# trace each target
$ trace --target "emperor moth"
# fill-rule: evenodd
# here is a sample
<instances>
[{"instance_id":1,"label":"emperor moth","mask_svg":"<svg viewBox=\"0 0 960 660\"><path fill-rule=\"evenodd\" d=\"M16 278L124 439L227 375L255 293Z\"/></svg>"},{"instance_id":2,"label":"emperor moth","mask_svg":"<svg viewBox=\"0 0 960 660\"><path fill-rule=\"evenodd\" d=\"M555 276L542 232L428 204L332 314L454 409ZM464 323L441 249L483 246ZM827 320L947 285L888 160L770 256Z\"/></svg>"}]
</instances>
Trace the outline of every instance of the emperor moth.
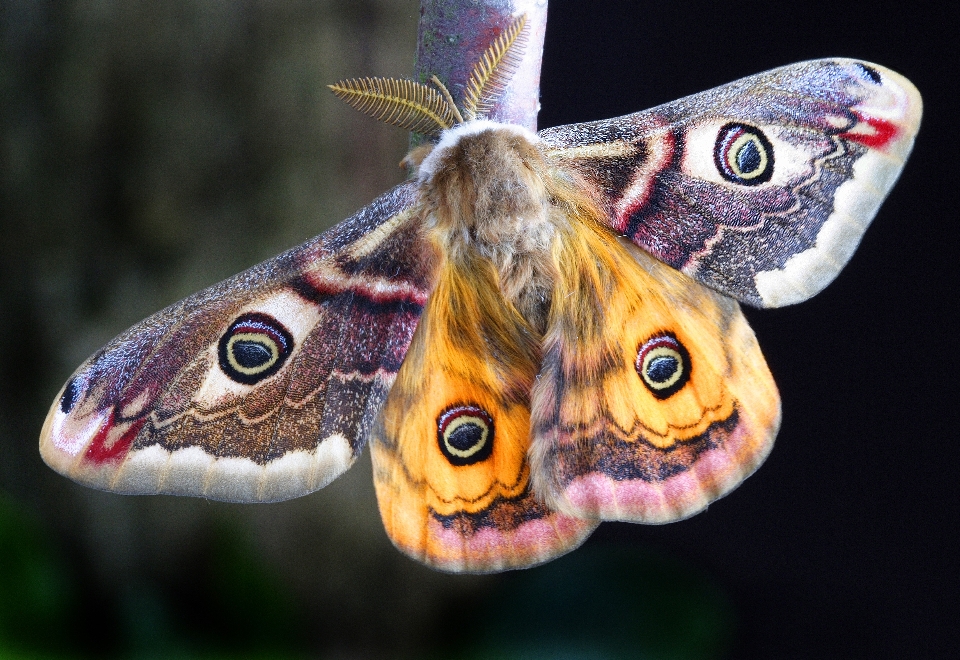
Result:
<instances>
[{"instance_id":1,"label":"emperor moth","mask_svg":"<svg viewBox=\"0 0 960 660\"><path fill-rule=\"evenodd\" d=\"M343 81L334 90L370 114L433 138L406 158L415 175L330 231L288 252L171 306L123 333L85 362L65 384L44 423L39 446L47 464L81 483L123 493L169 493L232 501L276 501L310 493L338 477L371 444L376 489L387 532L401 551L442 570L484 572L535 565L577 547L602 520L660 523L691 516L734 488L767 457L780 423L779 394L738 303L772 308L801 301L825 287L845 265L904 164L919 125L922 101L906 79L878 65L843 59L810 61L776 69L634 115L534 132L484 118L523 42L522 16L491 43L458 106L439 79L428 84L378 79Z\"/></svg>"}]
</instances>

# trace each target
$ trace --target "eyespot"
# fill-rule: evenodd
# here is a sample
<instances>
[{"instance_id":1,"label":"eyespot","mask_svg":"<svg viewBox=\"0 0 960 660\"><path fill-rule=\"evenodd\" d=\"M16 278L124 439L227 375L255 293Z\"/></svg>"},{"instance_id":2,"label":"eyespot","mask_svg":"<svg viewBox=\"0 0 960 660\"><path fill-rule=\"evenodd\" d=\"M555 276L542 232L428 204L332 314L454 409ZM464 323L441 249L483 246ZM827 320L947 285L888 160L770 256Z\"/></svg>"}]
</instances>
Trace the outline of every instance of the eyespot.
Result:
<instances>
[{"instance_id":1,"label":"eyespot","mask_svg":"<svg viewBox=\"0 0 960 660\"><path fill-rule=\"evenodd\" d=\"M875 84L882 84L882 79L881 74L874 68L863 63L857 62L856 65L861 71L864 78Z\"/></svg>"},{"instance_id":2,"label":"eyespot","mask_svg":"<svg viewBox=\"0 0 960 660\"><path fill-rule=\"evenodd\" d=\"M751 186L769 181L772 177L774 164L773 148L766 136L757 128L743 124L732 123L720 128L715 147L714 158L717 169L724 178L734 183Z\"/></svg>"},{"instance_id":3,"label":"eyespot","mask_svg":"<svg viewBox=\"0 0 960 660\"><path fill-rule=\"evenodd\" d=\"M671 334L661 334L650 339L639 348L635 368L649 391L658 399L665 399L677 392L687 383L690 377L691 367L689 354L682 344Z\"/></svg>"},{"instance_id":4,"label":"eyespot","mask_svg":"<svg viewBox=\"0 0 960 660\"><path fill-rule=\"evenodd\" d=\"M65 387L59 403L59 407L62 413L67 414L72 410L80 396L80 385L77 378L75 377L69 381Z\"/></svg>"},{"instance_id":5,"label":"eyespot","mask_svg":"<svg viewBox=\"0 0 960 660\"><path fill-rule=\"evenodd\" d=\"M220 339L218 354L220 367L227 376L237 382L245 384L255 384L276 373L282 366L293 350L293 337L282 324L271 316L260 313L248 313L237 318Z\"/></svg>"},{"instance_id":6,"label":"eyespot","mask_svg":"<svg viewBox=\"0 0 960 660\"><path fill-rule=\"evenodd\" d=\"M494 434L493 418L483 409L475 405L458 405L445 410L437 419L437 436L440 449L443 454L452 465L459 466L470 465L487 459L492 453Z\"/></svg>"}]
</instances>

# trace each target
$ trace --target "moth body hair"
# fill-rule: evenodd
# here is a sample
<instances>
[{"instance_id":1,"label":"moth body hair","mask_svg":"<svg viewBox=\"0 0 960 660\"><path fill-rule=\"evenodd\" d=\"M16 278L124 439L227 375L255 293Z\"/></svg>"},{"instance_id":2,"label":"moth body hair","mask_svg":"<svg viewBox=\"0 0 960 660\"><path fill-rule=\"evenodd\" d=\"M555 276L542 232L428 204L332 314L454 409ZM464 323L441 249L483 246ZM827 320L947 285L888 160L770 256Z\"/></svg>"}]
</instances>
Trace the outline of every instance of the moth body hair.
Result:
<instances>
[{"instance_id":1,"label":"moth body hair","mask_svg":"<svg viewBox=\"0 0 960 660\"><path fill-rule=\"evenodd\" d=\"M562 212L552 203L549 180L552 174L536 135L522 127L500 124L486 120L477 120L462 124L443 133L439 142L420 163L418 177L424 226L441 253L456 266L469 263L468 256L479 256L494 265L499 290L539 335L544 333L556 273L553 255L557 226L563 223ZM412 153L411 161L421 155Z\"/></svg>"},{"instance_id":2,"label":"moth body hair","mask_svg":"<svg viewBox=\"0 0 960 660\"><path fill-rule=\"evenodd\" d=\"M573 173L548 158L537 137L524 129L481 120L469 122L444 132L434 148L411 152L406 162L419 165L420 207L418 211L425 231L450 270L447 284L461 289L444 293L445 309L436 311L461 349L483 341L495 357L493 362L514 365L503 373L531 373L530 391L513 392L517 384L499 376L504 399L528 400L533 409L529 461L543 470L530 472L532 494L555 510L574 513L559 494L563 488L548 466L558 432L559 394L555 378L540 379L536 374L551 363L582 383L598 382L619 365L620 346L602 335L607 298L626 286L618 274L632 256L619 244L617 236L603 224L601 207ZM560 353L583 342L594 348L571 364L563 364ZM599 401L583 402L582 418L595 420ZM489 299L489 282L494 282L507 306ZM470 313L463 306L479 306L472 324L463 325ZM481 327L479 338L474 323Z\"/></svg>"},{"instance_id":3,"label":"moth body hair","mask_svg":"<svg viewBox=\"0 0 960 660\"><path fill-rule=\"evenodd\" d=\"M415 147L410 151L406 155L400 162L400 167L411 173L417 174L423 162L434 149L434 145L428 142Z\"/></svg>"}]
</instances>

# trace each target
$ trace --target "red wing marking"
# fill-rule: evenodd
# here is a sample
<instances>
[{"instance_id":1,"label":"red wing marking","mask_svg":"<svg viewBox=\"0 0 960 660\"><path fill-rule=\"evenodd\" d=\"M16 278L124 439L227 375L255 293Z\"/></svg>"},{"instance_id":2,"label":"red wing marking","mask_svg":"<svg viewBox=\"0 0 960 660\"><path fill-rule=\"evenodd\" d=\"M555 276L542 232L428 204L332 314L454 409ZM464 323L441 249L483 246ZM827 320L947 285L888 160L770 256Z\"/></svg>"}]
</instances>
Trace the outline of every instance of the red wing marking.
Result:
<instances>
[{"instance_id":1,"label":"red wing marking","mask_svg":"<svg viewBox=\"0 0 960 660\"><path fill-rule=\"evenodd\" d=\"M881 149L896 138L899 132L895 124L884 119L868 116L854 110L858 122L854 130L840 134L841 138L848 139L859 143L869 148ZM873 132L860 132L864 125L869 126Z\"/></svg>"},{"instance_id":2,"label":"red wing marking","mask_svg":"<svg viewBox=\"0 0 960 660\"><path fill-rule=\"evenodd\" d=\"M86 451L85 460L98 464L115 461L126 455L133 441L137 436L147 419L143 417L132 422L129 428L113 442L108 445L107 441L111 431L115 428L116 410L110 413L109 419L99 430Z\"/></svg>"}]
</instances>

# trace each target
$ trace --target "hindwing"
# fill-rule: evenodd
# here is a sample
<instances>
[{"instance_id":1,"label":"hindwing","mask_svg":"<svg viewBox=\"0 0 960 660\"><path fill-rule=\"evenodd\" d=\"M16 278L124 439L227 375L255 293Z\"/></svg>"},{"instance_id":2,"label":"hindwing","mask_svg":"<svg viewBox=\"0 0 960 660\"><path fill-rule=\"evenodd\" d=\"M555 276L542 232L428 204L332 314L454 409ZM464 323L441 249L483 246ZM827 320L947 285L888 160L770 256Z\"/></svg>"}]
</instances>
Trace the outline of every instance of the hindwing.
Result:
<instances>
[{"instance_id":1,"label":"hindwing","mask_svg":"<svg viewBox=\"0 0 960 660\"><path fill-rule=\"evenodd\" d=\"M442 267L438 284L385 406L371 444L375 482L380 510L388 534L398 549L432 566L450 571L485 572L531 566L577 547L597 524L594 520L560 514L544 504L531 488L530 441L530 396L541 355L537 335L497 289L496 276L489 262L466 256Z\"/></svg>"},{"instance_id":2,"label":"hindwing","mask_svg":"<svg viewBox=\"0 0 960 660\"><path fill-rule=\"evenodd\" d=\"M659 262L601 228L580 223L563 239L560 275L543 348L543 361L533 392L531 469L536 493L553 508L579 517L651 523L662 523L690 516L733 489L767 457L780 423L780 408L778 392L756 341L736 301L715 292Z\"/></svg>"}]
</instances>

